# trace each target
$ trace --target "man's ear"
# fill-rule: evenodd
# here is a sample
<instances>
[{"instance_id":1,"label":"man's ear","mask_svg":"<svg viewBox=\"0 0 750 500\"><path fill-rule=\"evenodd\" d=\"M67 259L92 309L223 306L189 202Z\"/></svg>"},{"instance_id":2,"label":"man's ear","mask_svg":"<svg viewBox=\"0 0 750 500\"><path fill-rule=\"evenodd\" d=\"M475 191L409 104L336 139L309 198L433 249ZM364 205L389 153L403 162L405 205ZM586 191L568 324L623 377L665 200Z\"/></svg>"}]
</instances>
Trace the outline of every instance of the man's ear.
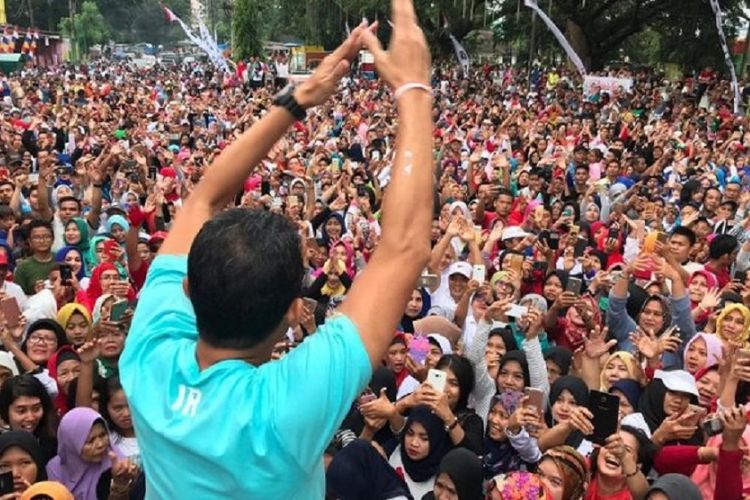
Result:
<instances>
[{"instance_id":1,"label":"man's ear","mask_svg":"<svg viewBox=\"0 0 750 500\"><path fill-rule=\"evenodd\" d=\"M304 307L304 301L300 297L296 297L298 298L293 299L285 315L285 320L287 324L290 328L296 328L300 324L303 313Z\"/></svg>"},{"instance_id":2,"label":"man's ear","mask_svg":"<svg viewBox=\"0 0 750 500\"><path fill-rule=\"evenodd\" d=\"M183 280L182 287L183 285L183 290L185 294L189 299L190 297L190 292L188 279L186 276Z\"/></svg>"}]
</instances>

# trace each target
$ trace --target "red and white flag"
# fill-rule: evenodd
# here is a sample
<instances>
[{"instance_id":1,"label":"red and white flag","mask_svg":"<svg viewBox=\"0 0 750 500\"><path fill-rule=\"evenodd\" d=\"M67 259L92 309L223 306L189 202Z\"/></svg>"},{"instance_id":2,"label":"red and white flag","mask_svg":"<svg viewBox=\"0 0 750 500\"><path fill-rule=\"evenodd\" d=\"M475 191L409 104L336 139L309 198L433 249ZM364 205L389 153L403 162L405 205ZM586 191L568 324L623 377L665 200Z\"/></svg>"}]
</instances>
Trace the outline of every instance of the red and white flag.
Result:
<instances>
[{"instance_id":1,"label":"red and white flag","mask_svg":"<svg viewBox=\"0 0 750 500\"><path fill-rule=\"evenodd\" d=\"M179 19L177 17L169 8L162 4L162 9L163 7L168 22L171 23L175 22Z\"/></svg>"}]
</instances>

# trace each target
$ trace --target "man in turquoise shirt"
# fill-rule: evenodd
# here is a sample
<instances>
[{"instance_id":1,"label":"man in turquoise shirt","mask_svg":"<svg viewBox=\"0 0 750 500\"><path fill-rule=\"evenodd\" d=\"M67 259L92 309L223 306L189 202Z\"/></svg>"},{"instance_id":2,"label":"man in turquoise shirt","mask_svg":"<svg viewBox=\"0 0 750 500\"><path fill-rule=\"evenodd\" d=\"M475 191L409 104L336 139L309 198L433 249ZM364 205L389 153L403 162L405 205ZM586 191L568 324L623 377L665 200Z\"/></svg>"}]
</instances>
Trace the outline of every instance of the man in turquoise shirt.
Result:
<instances>
[{"instance_id":1,"label":"man in turquoise shirt","mask_svg":"<svg viewBox=\"0 0 750 500\"><path fill-rule=\"evenodd\" d=\"M350 407L382 359L420 273L428 260L434 186L431 156L431 106L429 53L410 0L393 0L393 33L388 52L383 50L370 28L361 25L300 87L281 92L265 117L237 140L215 161L179 212L172 229L151 266L120 363L122 383L130 403L147 481L147 498L275 498L324 498L323 452ZM394 91L400 119L392 179L385 199L381 241L364 272L356 280L336 316L282 360L269 363L274 344L299 322L304 305L300 297L303 274L302 247L296 226L283 217L268 212L239 209L224 210L242 184L295 119L304 119L304 109L323 103L334 91L363 44L374 54L379 74Z\"/></svg>"}]
</instances>

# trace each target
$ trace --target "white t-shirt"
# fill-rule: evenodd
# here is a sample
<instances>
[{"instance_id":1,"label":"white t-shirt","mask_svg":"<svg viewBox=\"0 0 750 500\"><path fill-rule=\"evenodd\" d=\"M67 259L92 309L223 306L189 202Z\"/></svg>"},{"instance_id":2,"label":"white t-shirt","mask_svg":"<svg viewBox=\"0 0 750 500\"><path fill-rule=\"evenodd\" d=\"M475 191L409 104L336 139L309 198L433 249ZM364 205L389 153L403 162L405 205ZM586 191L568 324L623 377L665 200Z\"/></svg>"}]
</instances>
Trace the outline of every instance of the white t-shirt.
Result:
<instances>
[{"instance_id":1,"label":"white t-shirt","mask_svg":"<svg viewBox=\"0 0 750 500\"><path fill-rule=\"evenodd\" d=\"M433 491L435 476L423 482L416 482L410 477L403 465L400 453L400 446L399 444L389 458L389 463L396 471L400 468L403 472L403 478L406 483L413 498L420 499L425 495Z\"/></svg>"},{"instance_id":2,"label":"white t-shirt","mask_svg":"<svg viewBox=\"0 0 750 500\"><path fill-rule=\"evenodd\" d=\"M15 298L21 311L25 310L27 306L27 297L20 286L12 282L4 281L0 289L7 295Z\"/></svg>"},{"instance_id":3,"label":"white t-shirt","mask_svg":"<svg viewBox=\"0 0 750 500\"><path fill-rule=\"evenodd\" d=\"M283 63L277 62L276 65L277 78L288 78L289 74L288 68L288 64L287 63Z\"/></svg>"}]
</instances>

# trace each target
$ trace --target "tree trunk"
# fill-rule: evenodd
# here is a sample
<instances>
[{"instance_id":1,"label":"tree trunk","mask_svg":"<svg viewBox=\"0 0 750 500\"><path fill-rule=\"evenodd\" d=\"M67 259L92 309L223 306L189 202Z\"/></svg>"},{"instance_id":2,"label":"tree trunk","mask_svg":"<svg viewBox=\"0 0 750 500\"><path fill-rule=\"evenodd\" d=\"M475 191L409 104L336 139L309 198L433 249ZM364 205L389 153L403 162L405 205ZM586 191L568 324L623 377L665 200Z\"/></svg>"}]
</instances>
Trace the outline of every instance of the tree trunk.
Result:
<instances>
[{"instance_id":1,"label":"tree trunk","mask_svg":"<svg viewBox=\"0 0 750 500\"><path fill-rule=\"evenodd\" d=\"M581 60L586 68L589 69L592 67L592 58L591 49L587 38L582 28L568 17L565 24L565 35L570 44Z\"/></svg>"}]
</instances>

